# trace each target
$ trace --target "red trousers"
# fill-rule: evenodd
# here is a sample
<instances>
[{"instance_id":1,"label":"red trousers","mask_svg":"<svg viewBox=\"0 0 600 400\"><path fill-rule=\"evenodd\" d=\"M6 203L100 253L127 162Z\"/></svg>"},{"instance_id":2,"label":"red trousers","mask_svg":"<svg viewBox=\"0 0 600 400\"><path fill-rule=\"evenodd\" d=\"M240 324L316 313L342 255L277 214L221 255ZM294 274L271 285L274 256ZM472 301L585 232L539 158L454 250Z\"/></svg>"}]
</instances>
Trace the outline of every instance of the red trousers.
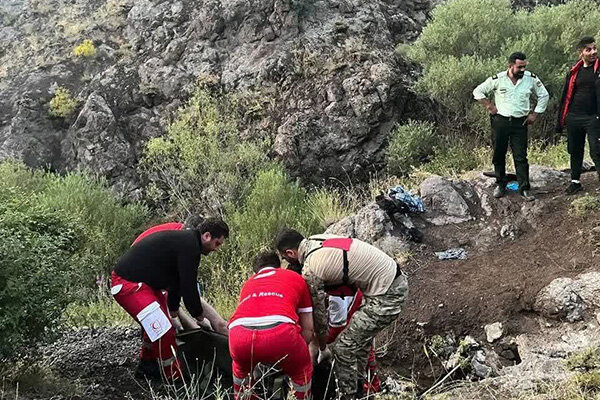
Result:
<instances>
[{"instance_id":1,"label":"red trousers","mask_svg":"<svg viewBox=\"0 0 600 400\"><path fill-rule=\"evenodd\" d=\"M232 328L229 334L229 348L233 361L232 365L235 397L239 400L241 387L251 388L252 384L251 374L257 363L273 364L282 369L284 373L290 377L294 394L298 400L310 397L310 391L313 368L307 345L301 335L301 330L299 326L288 323L283 323L271 329L257 330L239 326Z\"/></svg>"},{"instance_id":2,"label":"red trousers","mask_svg":"<svg viewBox=\"0 0 600 400\"><path fill-rule=\"evenodd\" d=\"M161 290L154 289L146 284L128 281L122 278L113 272L111 275L111 292L119 305L139 323L137 317L139 313L154 302L158 302L162 311L169 318L169 312L167 306L167 295ZM143 331L142 340L142 346L140 356L140 360L156 360L161 364L166 379L173 379L181 375L181 367L177 358L177 348L175 338L175 330L172 326L164 335L153 343L145 331Z\"/></svg>"}]
</instances>

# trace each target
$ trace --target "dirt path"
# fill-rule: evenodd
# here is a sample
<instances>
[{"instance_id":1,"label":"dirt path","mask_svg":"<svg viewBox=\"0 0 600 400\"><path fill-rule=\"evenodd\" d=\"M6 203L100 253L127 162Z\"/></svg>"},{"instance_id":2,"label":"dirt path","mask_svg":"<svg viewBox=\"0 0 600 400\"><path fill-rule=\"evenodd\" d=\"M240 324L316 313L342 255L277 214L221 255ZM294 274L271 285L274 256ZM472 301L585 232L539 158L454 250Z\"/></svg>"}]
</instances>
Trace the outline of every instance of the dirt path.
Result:
<instances>
[{"instance_id":1,"label":"dirt path","mask_svg":"<svg viewBox=\"0 0 600 400\"><path fill-rule=\"evenodd\" d=\"M478 249L475 244L478 227L473 223L432 229L426 236L425 243L408 265L410 293L406 309L397 327L396 344L390 354L389 364L406 371L407 366L422 372L420 379L428 380L431 369L422 349L425 339L433 335L442 335L451 332L457 336L470 335L481 340L485 339L483 327L487 324L499 321L505 325L505 334L512 335L529 332L537 327L532 309L537 292L557 277L573 277L583 272L598 268L600 256L588 239L590 230L600 224L599 213L594 213L585 218L569 215L568 210L572 201L585 193L570 197L563 195L564 186L557 186L538 196L539 201L545 202L544 212L538 219L536 229L529 229L516 239L506 239L489 249ZM444 244L448 246L464 245L470 252L467 260L438 261L432 251L444 250ZM595 174L585 174L583 181L587 193L599 194L600 187ZM510 201L523 202L518 196L512 195ZM494 222L493 214L490 223Z\"/></svg>"}]
</instances>

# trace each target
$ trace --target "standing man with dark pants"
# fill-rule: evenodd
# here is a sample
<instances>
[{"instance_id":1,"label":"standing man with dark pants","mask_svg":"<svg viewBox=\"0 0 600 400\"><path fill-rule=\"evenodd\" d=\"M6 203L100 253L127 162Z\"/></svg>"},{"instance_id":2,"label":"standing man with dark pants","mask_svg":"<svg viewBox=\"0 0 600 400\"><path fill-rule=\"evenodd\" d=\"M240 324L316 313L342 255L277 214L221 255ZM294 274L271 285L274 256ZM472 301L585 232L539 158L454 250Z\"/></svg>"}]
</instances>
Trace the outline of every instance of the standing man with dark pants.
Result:
<instances>
[{"instance_id":1,"label":"standing man with dark pants","mask_svg":"<svg viewBox=\"0 0 600 400\"><path fill-rule=\"evenodd\" d=\"M585 139L587 133L590 150L590 154L600 178L600 125L598 107L600 106L598 99L600 92L599 64L595 39L590 36L585 36L579 41L577 48L580 54L580 59L569 71L565 81L558 118L558 129L559 133L566 124L568 136L568 151L570 155L571 182L566 190L566 194L571 195L583 189L580 180L584 155Z\"/></svg>"},{"instance_id":2,"label":"standing man with dark pants","mask_svg":"<svg viewBox=\"0 0 600 400\"><path fill-rule=\"evenodd\" d=\"M527 158L527 126L536 122L538 115L546 110L549 98L549 94L539 78L525 69L528 63L525 54L518 52L509 55L509 65L507 70L491 77L475 88L473 92L474 98L486 107L492 117L492 128L494 139L494 147L493 162L495 170L497 186L494 192L494 197L499 198L505 195L507 182L506 175L506 155L509 143L511 147L521 196L528 201L536 200L530 191L529 174L529 166ZM537 98L536 108L531 112L530 98L533 93ZM494 105L489 98L492 93L494 97Z\"/></svg>"}]
</instances>

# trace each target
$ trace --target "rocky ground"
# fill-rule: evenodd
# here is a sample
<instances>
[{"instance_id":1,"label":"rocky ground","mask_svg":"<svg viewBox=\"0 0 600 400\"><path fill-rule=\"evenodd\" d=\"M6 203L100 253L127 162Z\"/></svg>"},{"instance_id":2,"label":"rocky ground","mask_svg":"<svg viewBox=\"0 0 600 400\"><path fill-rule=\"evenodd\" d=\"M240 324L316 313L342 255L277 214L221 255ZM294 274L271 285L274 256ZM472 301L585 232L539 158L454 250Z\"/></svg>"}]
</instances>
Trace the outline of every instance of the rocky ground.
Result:
<instances>
[{"instance_id":1,"label":"rocky ground","mask_svg":"<svg viewBox=\"0 0 600 400\"><path fill-rule=\"evenodd\" d=\"M570 198L562 194L568 179L564 173L541 167L531 167L537 201L528 203L513 192L501 200L492 199L493 180L476 174L469 180L450 180L435 176L426 180L420 188L428 211L423 215L398 218L405 224L415 226L424 233L423 243L415 243L398 234L399 225L373 203L356 214L331 226L328 231L352 235L376 243L399 260L404 260L410 283L410 295L405 312L393 328L381 335L377 341L384 371L394 377L403 376L417 385L412 387L421 392L459 363L463 366L448 381L490 379L502 390L527 390L545 380L558 380L568 375L563 366L566 356L599 343L600 272L596 269L600 258L599 211L580 217L570 213L572 200L584 197L584 192ZM54 399L67 398L106 399L151 398L148 386L135 380L133 374L138 348L138 329L88 329L66 332L57 342L30 350L25 360L42 360L43 370L56 381L70 384L54 386L55 393L36 392L35 386L21 390L32 394L25 398ZM434 252L462 246L469 254L465 260L438 260ZM600 195L600 185L595 173L587 173L582 180L588 194Z\"/></svg>"}]
</instances>

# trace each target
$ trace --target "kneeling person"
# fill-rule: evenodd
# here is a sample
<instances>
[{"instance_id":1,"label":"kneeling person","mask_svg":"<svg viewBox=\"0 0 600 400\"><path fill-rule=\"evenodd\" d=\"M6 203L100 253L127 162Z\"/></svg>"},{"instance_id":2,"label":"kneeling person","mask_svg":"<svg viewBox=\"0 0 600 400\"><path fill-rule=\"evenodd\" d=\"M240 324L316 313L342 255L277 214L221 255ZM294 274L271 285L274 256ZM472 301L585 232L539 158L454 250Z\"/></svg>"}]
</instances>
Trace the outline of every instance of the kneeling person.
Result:
<instances>
[{"instance_id":1,"label":"kneeling person","mask_svg":"<svg viewBox=\"0 0 600 400\"><path fill-rule=\"evenodd\" d=\"M311 298L306 284L302 277L294 272L280 268L279 256L272 251L258 254L253 263L254 274L243 286L238 307L229 322L229 347L233 361L232 365L235 396L239 400L241 389L249 390L252 384L250 375L257 363L274 364L281 368L291 379L295 396L299 399L304 399L310 396L311 381L313 369L307 345L313 337L313 322Z\"/></svg>"}]
</instances>

